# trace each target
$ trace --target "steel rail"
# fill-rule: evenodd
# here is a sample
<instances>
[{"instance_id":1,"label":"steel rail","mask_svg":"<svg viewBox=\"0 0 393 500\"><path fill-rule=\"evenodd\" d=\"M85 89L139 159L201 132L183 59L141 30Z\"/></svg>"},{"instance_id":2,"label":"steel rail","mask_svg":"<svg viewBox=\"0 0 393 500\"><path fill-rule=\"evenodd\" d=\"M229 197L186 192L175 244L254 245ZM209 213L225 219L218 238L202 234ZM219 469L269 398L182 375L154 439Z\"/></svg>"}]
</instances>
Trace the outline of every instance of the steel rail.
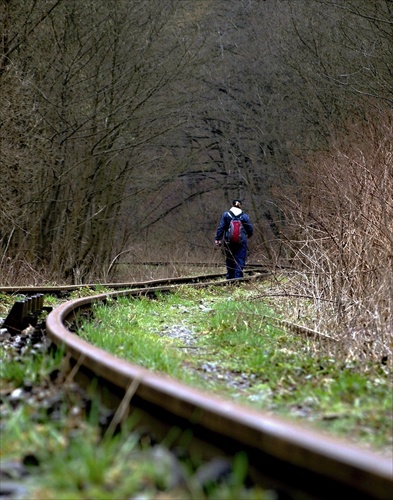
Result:
<instances>
[{"instance_id":1,"label":"steel rail","mask_svg":"<svg viewBox=\"0 0 393 500\"><path fill-rule=\"evenodd\" d=\"M30 295L40 293L50 294L69 293L83 289L90 289L95 290L104 287L110 289L127 289L141 287L150 287L155 285L180 284L185 284L217 279L225 277L225 272L220 272L193 276L164 278L150 280L137 282L101 283L79 284L68 285L38 286L0 286L0 293L11 294L25 294ZM255 267L249 267L244 271L246 280L248 275L255 273L259 273L266 275L270 272L265 268Z\"/></svg>"},{"instance_id":2,"label":"steel rail","mask_svg":"<svg viewBox=\"0 0 393 500\"><path fill-rule=\"evenodd\" d=\"M143 424L152 423L163 435L174 427L191 430L193 436L188 446L208 454L223 453L233 455L241 450L247 453L252 477L259 484L285 491L293 498L326 498L353 496L357 499L391 499L393 488L393 465L391 461L377 454L334 439L278 418L274 418L254 409L242 406L189 387L162 374L155 373L118 358L90 344L73 333L69 329L80 312L98 302L105 302L110 298L144 295L171 290L174 286L167 285L114 292L77 299L62 304L48 315L46 323L47 333L55 344L63 347L70 362L70 367L78 382L88 386L95 379L105 404L116 409L122 401L127 407L127 415L139 416ZM189 286L207 286L211 283L195 283Z\"/></svg>"}]
</instances>

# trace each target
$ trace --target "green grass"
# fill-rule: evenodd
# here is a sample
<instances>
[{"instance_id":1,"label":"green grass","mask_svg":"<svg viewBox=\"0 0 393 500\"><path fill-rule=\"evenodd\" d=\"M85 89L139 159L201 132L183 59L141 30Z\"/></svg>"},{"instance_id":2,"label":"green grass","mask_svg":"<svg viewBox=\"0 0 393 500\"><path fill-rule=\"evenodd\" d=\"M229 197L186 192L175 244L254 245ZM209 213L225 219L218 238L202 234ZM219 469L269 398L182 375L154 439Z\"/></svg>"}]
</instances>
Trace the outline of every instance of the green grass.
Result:
<instances>
[{"instance_id":1,"label":"green grass","mask_svg":"<svg viewBox=\"0 0 393 500\"><path fill-rule=\"evenodd\" d=\"M13 295L0 292L0 317L6 318L11 309L13 304L17 301L22 300L26 297L25 296L18 294Z\"/></svg>"},{"instance_id":2,"label":"green grass","mask_svg":"<svg viewBox=\"0 0 393 500\"><path fill-rule=\"evenodd\" d=\"M233 476L226 484L211 485L210 491L203 491L193 480L193 474L200 463L191 456L179 462L179 467L184 471L185 485L172 489L173 468L171 455L162 447L153 448L139 441L139 434L135 432L129 433L125 427L122 433L107 438L102 436L98 424L98 403L93 401L92 411L85 415L74 412L81 404L79 392L67 392L66 386L60 385L56 389L49 375L60 366L61 353L52 358L39 356L34 360L25 354L16 361L9 357L5 349L0 348L1 360L1 390L5 394L29 381L34 383L34 389L45 392L49 387L54 389L53 394L64 391L61 402L61 418L52 419L43 408L30 403L29 398L23 399L16 405L3 399L1 404L0 457L2 462L24 462L27 457L33 457L35 464L28 466L29 476L17 481L26 491L25 496L17 497L26 500L101 500L116 500L141 497L152 500L167 491L166 498L170 498L173 490L174 498L206 500L210 498L228 500L235 498L250 500L269 499L268 495L257 488L245 490L244 479L247 468L245 458L240 455L235 458ZM50 395L46 394L43 399L49 399ZM166 441L172 440L169 434ZM132 430L132 421L128 428Z\"/></svg>"},{"instance_id":3,"label":"green grass","mask_svg":"<svg viewBox=\"0 0 393 500\"><path fill-rule=\"evenodd\" d=\"M181 374L176 370L181 359L163 348L159 337L151 335L151 330L157 322L153 312L151 320L142 320L137 318L132 307L127 299L121 298L109 309L101 306L95 307L95 320L91 323L85 323L81 334L85 338L108 351L154 370L161 371L168 373ZM147 316L151 301L143 298L136 301L139 314L143 317Z\"/></svg>"},{"instance_id":4,"label":"green grass","mask_svg":"<svg viewBox=\"0 0 393 500\"><path fill-rule=\"evenodd\" d=\"M249 404L270 412L303 421L360 443L380 448L390 448L392 441L392 384L388 367L377 363L346 362L344 357L332 358L309 339L286 332L269 324L268 316L275 315L261 300L253 300L258 291L244 287L197 289L184 287L176 293L162 295L157 299L120 299L109 308L100 306L95 307L94 322L83 325L83 336L117 355L148 368L169 374L186 382L230 397L244 404ZM189 332L181 337L170 335L177 327Z\"/></svg>"},{"instance_id":5,"label":"green grass","mask_svg":"<svg viewBox=\"0 0 393 500\"><path fill-rule=\"evenodd\" d=\"M2 430L1 460L21 460L27 456L34 456L38 465L29 468L31 476L23 479L22 485L26 490L25 500L118 500L132 498L142 498L147 499L165 498L230 500L234 498L241 498L245 500L256 500L269 499L270 495L257 488L245 489L244 485L248 464L246 458L241 454L235 457L232 478L224 484L212 484L209 491L202 491L201 487L193 481L193 474L200 463L191 458L179 462L179 468L184 471L185 484L172 488L173 469L172 456L162 447L153 447L141 445L136 432L130 434L126 431L108 439L102 439L97 430L97 423L94 418L72 420L72 412L65 412L62 421L54 422L49 419L39 422L32 421L28 405L21 405L6 421Z\"/></svg>"},{"instance_id":6,"label":"green grass","mask_svg":"<svg viewBox=\"0 0 393 500\"><path fill-rule=\"evenodd\" d=\"M110 307L95 305L93 321L82 323L81 336L116 354L148 368L167 373L194 385L226 396L242 403L256 406L267 412L289 417L377 449L390 449L392 442L392 390L391 373L388 366L369 362L347 362L344 356L329 355L308 339L293 335L271 325L267 317L274 315L274 310L268 307L258 298L259 290L243 286L194 290L184 286L177 293L160 295L157 299L127 299L109 300ZM242 456L236 458L233 478L229 484L213 485L210 492L201 492L197 485L190 483L179 493L168 487L169 472L164 460L154 460L149 450L138 445L135 434L116 436L112 439L102 439L97 427L97 411L82 418L73 414L79 403L70 395L62 402L60 420L52 420L42 409L32 408L26 400L16 408L4 403L1 407L1 440L0 455L2 460L21 460L30 454L38 458L39 465L24 484L29 486L28 500L58 500L118 499L142 496L150 500L162 494L172 498L257 499L269 498L269 494L256 490L245 491L243 485L247 464ZM1 388L4 393L21 386L28 380L43 388L50 386L50 373L60 366L60 354L54 358L37 356L33 359L27 354L16 362L0 347L1 373ZM188 462L181 465L191 473L198 464ZM94 293L88 290L74 294Z\"/></svg>"}]
</instances>

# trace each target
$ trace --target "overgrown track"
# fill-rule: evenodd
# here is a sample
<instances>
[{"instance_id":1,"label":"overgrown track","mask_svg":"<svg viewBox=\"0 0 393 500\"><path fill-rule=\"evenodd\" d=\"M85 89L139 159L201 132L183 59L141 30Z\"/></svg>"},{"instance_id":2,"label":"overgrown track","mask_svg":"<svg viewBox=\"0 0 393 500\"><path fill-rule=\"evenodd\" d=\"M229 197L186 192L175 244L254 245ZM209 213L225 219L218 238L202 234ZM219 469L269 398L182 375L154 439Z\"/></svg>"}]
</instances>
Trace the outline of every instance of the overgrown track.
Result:
<instances>
[{"instance_id":1,"label":"overgrown track","mask_svg":"<svg viewBox=\"0 0 393 500\"><path fill-rule=\"evenodd\" d=\"M0 287L0 293L11 294L22 294L31 295L39 293L58 295L64 295L80 289L90 289L95 290L100 288L113 289L126 289L156 286L175 285L204 282L225 277L225 273L221 272L206 274L189 277L165 278L145 281L141 282L100 283L84 284L44 286L8 286ZM248 266L244 273L246 278L255 273L267 275L269 273L263 266Z\"/></svg>"},{"instance_id":2,"label":"overgrown track","mask_svg":"<svg viewBox=\"0 0 393 500\"><path fill-rule=\"evenodd\" d=\"M113 425L129 416L137 417L144 427L149 426L157 436L165 437L172 429L187 429L187 435L191 436L188 448L208 457L225 454L231 456L242 450L249 456L251 478L258 484L288 493L290 498L325 498L344 497L384 499L390 498L393 490L393 469L392 462L373 453L364 451L254 410L212 396L188 387L161 374L154 373L120 359L86 342L73 333L78 316L89 311L93 304L124 296L152 295L174 289L177 285L187 283L191 286L231 285L227 280L212 281L223 274L135 283L129 289L82 298L63 303L48 315L46 325L48 334L55 344L62 346L69 361L70 375L86 388L92 386L94 380L106 405L117 410ZM121 289L125 284L114 284Z\"/></svg>"},{"instance_id":3,"label":"overgrown track","mask_svg":"<svg viewBox=\"0 0 393 500\"><path fill-rule=\"evenodd\" d=\"M112 289L128 289L138 287L149 287L153 285L163 285L201 282L225 277L226 272L218 272L214 273L204 274L193 276L155 279L139 282L98 283L65 285L25 286L0 286L0 293L11 294L22 294L31 295L39 293L58 295L65 295L84 288L94 290L101 288ZM255 263L251 263L246 265L244 272L245 278L257 274L268 275L270 272L265 265ZM191 264L187 263L149 262L142 264L145 266L152 266L163 267L171 265L173 266L198 267L206 266L206 264L198 263ZM209 264L209 267L218 267L218 265Z\"/></svg>"}]
</instances>

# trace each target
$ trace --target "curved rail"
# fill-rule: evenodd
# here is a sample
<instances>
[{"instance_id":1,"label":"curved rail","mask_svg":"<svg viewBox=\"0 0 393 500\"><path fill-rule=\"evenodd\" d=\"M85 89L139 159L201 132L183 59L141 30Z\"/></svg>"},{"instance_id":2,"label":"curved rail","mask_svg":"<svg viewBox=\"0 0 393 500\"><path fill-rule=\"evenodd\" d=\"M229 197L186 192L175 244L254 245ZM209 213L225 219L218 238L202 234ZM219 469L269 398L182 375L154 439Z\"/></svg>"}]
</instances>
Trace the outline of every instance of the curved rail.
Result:
<instances>
[{"instance_id":1,"label":"curved rail","mask_svg":"<svg viewBox=\"0 0 393 500\"><path fill-rule=\"evenodd\" d=\"M100 283L65 285L43 286L8 286L0 287L0 292L7 294L25 294L30 295L39 293L52 294L65 294L82 289L90 289L95 290L101 288L116 289L114 290L144 287L150 287L156 285L184 284L200 282L222 278L224 278L226 273L222 272L192 276L184 277L166 278L156 279L139 282ZM265 275L269 273L266 268L260 267L249 267L244 271L245 279L250 275L257 273Z\"/></svg>"},{"instance_id":2,"label":"curved rail","mask_svg":"<svg viewBox=\"0 0 393 500\"><path fill-rule=\"evenodd\" d=\"M393 463L380 456L273 417L268 416L259 411L230 402L189 387L164 375L152 372L120 359L88 343L72 333L66 325L70 326L78 313L98 302L105 302L109 297L114 298L127 295L146 295L174 288L168 285L157 287L145 287L82 298L64 303L49 314L47 320L47 331L53 342L64 348L70 360L70 366L78 381L86 386L96 379L105 404L114 408L122 407L124 415L139 415L145 425L149 422L159 429L163 438L173 426L192 431L191 450L194 446L208 455L222 453L233 455L243 449L248 455L251 476L257 483L289 492L291 498L332 498L352 495L356 498L389 499L393 490ZM195 283L190 286L206 286L210 283Z\"/></svg>"}]
</instances>

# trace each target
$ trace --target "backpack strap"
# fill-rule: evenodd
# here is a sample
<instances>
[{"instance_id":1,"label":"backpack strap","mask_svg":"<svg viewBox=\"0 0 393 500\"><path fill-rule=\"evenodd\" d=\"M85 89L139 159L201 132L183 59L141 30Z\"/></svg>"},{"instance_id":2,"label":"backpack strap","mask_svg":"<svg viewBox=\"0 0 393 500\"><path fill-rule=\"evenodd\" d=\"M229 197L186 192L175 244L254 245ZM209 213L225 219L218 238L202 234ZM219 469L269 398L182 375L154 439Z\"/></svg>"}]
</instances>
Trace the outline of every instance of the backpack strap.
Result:
<instances>
[{"instance_id":1,"label":"backpack strap","mask_svg":"<svg viewBox=\"0 0 393 500\"><path fill-rule=\"evenodd\" d=\"M239 221L243 222L241 218L243 214L243 212L237 216L230 210L229 209L228 213L231 218L232 219L241 220Z\"/></svg>"}]
</instances>

